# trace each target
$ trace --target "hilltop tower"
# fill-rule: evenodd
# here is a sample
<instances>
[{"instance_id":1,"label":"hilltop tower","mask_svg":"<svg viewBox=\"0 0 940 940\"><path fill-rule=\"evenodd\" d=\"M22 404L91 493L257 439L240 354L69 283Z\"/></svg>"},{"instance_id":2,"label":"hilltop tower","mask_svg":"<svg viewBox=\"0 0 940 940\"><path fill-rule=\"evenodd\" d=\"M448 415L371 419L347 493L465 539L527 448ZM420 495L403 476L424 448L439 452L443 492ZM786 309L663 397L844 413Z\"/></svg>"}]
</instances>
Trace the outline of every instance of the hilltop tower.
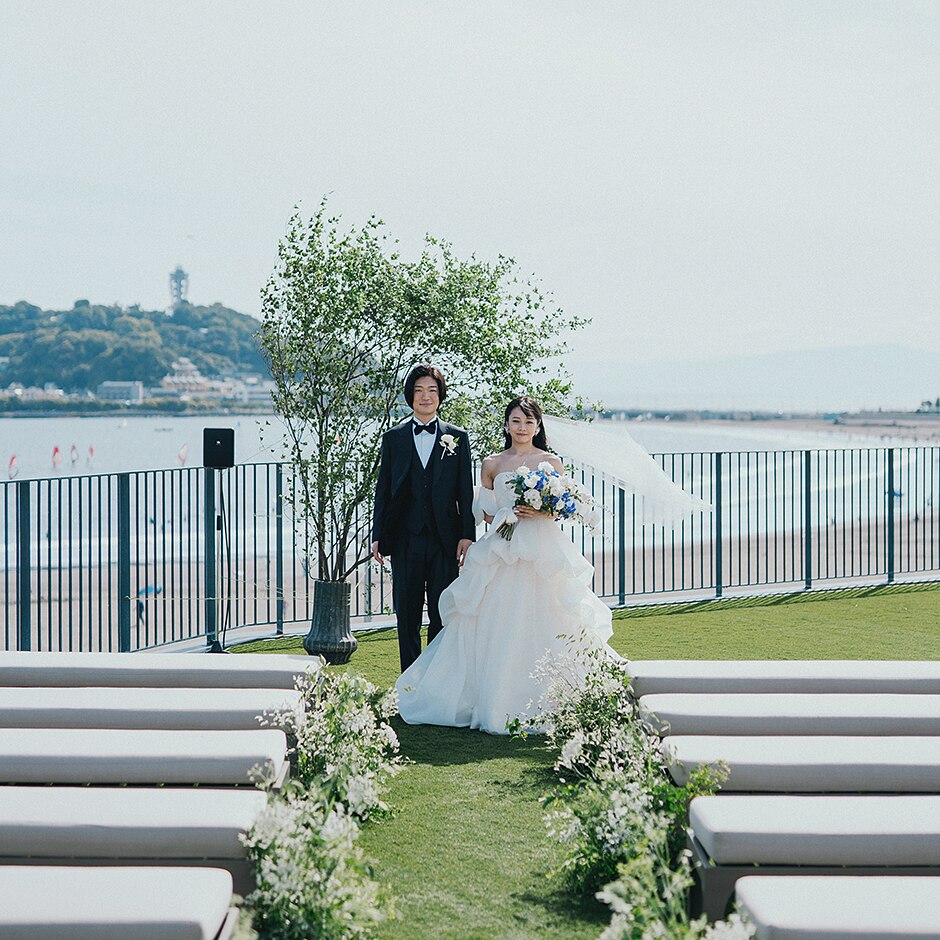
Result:
<instances>
[{"instance_id":1,"label":"hilltop tower","mask_svg":"<svg viewBox=\"0 0 940 940\"><path fill-rule=\"evenodd\" d=\"M186 301L186 297L188 289L189 276L179 264L176 268L169 276L169 285L171 296L171 308L174 309Z\"/></svg>"}]
</instances>

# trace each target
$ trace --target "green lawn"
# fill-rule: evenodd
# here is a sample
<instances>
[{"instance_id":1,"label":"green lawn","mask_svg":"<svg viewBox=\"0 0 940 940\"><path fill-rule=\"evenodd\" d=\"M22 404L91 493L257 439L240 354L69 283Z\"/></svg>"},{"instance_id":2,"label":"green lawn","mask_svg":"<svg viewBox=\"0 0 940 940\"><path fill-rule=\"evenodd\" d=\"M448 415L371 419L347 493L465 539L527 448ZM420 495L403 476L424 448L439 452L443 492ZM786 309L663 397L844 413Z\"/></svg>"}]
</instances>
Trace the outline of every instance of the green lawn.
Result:
<instances>
[{"instance_id":1,"label":"green lawn","mask_svg":"<svg viewBox=\"0 0 940 940\"><path fill-rule=\"evenodd\" d=\"M607 910L591 899L572 898L559 878L545 877L561 858L557 847L547 839L538 798L552 783L552 755L535 740L516 741L461 729L409 726L396 723L404 755L412 761L390 785L387 797L395 815L365 827L360 844L375 862L377 878L390 884L397 898L398 916L378 933L382 938L594 938L607 920ZM832 593L629 609L615 613L613 646L629 658L778 659L940 659L940 585L907 585ZM377 683L390 686L398 675L397 637L390 631L359 636L360 647L349 666ZM298 638L247 644L239 651L303 652Z\"/></svg>"}]
</instances>

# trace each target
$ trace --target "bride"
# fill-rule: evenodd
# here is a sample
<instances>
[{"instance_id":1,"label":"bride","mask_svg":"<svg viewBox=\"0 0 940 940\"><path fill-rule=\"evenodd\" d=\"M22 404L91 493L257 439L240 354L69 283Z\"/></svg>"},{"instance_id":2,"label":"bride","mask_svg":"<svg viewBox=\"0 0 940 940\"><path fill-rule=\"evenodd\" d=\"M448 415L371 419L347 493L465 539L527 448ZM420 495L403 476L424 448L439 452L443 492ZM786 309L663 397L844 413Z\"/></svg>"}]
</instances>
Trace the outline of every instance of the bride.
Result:
<instances>
[{"instance_id":1,"label":"bride","mask_svg":"<svg viewBox=\"0 0 940 940\"><path fill-rule=\"evenodd\" d=\"M533 471L544 461L562 473L562 462L549 452L541 407L533 398L523 396L513 399L505 409L504 450L483 460L480 489L473 509L479 521L513 513L517 516L511 541L497 534L495 526L469 550L459 576L441 595L439 608L444 628L397 681L400 713L406 722L472 728L505 735L508 720L531 713L543 692L533 674L538 661L548 653L565 654L573 641L603 649L618 656L606 643L612 634L611 611L590 589L594 570L549 515L526 506L514 506L516 498L510 482L522 466Z\"/></svg>"}]
</instances>

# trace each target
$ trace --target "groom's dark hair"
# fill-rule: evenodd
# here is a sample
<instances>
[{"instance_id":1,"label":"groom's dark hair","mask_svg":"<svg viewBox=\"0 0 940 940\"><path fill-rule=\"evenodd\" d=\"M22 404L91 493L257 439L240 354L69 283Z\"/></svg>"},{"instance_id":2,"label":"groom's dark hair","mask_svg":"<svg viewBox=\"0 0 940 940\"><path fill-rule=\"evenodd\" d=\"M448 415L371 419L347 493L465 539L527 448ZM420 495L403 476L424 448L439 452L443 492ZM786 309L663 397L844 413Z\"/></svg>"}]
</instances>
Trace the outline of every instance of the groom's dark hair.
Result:
<instances>
[{"instance_id":1,"label":"groom's dark hair","mask_svg":"<svg viewBox=\"0 0 940 940\"><path fill-rule=\"evenodd\" d=\"M421 378L429 377L434 379L438 387L439 397L439 403L443 403L446 397L447 389L446 382L440 370L428 364L419 364L413 368L406 378L404 385L404 395L409 407L413 407L414 389L416 382Z\"/></svg>"}]
</instances>

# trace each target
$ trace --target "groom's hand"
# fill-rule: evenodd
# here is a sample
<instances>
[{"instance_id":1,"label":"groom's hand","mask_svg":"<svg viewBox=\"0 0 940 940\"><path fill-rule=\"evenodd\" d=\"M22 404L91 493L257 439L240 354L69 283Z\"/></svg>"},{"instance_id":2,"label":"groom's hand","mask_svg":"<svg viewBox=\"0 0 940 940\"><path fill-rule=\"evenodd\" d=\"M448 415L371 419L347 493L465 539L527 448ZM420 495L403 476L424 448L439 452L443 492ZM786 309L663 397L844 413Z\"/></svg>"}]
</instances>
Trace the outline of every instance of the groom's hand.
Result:
<instances>
[{"instance_id":1,"label":"groom's hand","mask_svg":"<svg viewBox=\"0 0 940 940\"><path fill-rule=\"evenodd\" d=\"M374 541L371 546L372 556L376 562L380 565L384 566L384 558L379 552L379 545L378 541Z\"/></svg>"},{"instance_id":2,"label":"groom's hand","mask_svg":"<svg viewBox=\"0 0 940 940\"><path fill-rule=\"evenodd\" d=\"M472 540L468 539L462 539L458 542L457 549L457 558L459 566L463 565L465 561L467 553L472 544Z\"/></svg>"}]
</instances>

